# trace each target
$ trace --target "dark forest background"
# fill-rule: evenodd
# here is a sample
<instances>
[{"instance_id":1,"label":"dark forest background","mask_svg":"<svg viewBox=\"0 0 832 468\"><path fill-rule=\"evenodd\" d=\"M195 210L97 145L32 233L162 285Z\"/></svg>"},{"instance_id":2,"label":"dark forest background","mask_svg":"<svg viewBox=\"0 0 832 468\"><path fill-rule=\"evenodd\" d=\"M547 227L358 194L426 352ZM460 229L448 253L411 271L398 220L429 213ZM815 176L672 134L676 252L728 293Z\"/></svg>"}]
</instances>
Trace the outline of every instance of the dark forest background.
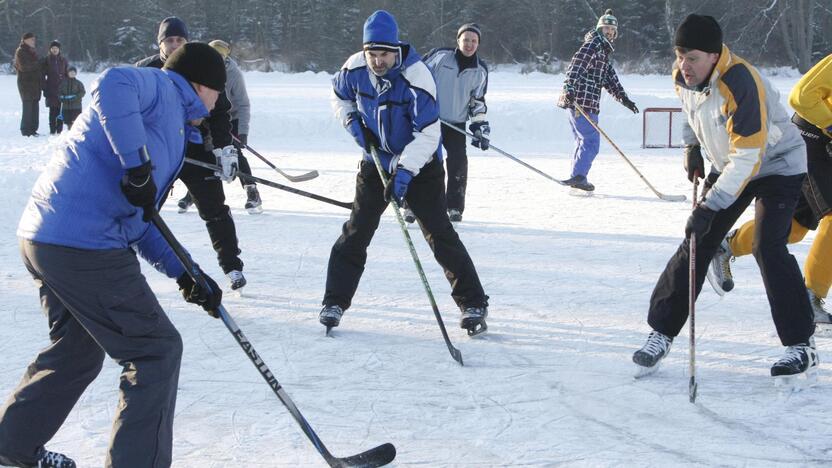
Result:
<instances>
[{"instance_id":1,"label":"dark forest background","mask_svg":"<svg viewBox=\"0 0 832 468\"><path fill-rule=\"evenodd\" d=\"M481 56L493 64L519 63L527 70L560 71L606 8L612 8L620 23L615 58L620 69L626 72L666 72L672 59L671 38L676 25L690 12L716 16L724 30L726 44L756 65L795 67L804 72L815 62L832 51L832 0L527 0L509 1L487 0L436 0L414 1L388 0L174 0L0 0L0 62L9 64L23 32L32 31L38 36L38 50L43 54L52 38L63 43L63 53L73 63L92 70L116 63L130 63L156 52L155 39L159 21L166 16L177 15L187 22L192 40L223 39L233 44L233 54L245 68L326 71L336 70L348 55L360 49L363 20L376 9L387 9L398 18L401 39L413 43L421 53L438 46L453 46L456 29L464 22L476 21L483 29Z\"/></svg>"}]
</instances>

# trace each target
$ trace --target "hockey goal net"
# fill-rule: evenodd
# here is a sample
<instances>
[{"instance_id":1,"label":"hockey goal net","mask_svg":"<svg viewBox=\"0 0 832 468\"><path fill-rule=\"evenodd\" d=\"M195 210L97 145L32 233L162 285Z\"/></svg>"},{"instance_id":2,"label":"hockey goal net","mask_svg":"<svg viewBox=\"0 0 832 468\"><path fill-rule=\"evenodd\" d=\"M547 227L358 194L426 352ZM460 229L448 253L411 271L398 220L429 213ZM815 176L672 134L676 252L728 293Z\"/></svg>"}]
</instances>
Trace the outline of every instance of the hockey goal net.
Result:
<instances>
[{"instance_id":1,"label":"hockey goal net","mask_svg":"<svg viewBox=\"0 0 832 468\"><path fill-rule=\"evenodd\" d=\"M643 148L676 148L682 146L682 128L685 117L680 108L667 108L651 107L643 110Z\"/></svg>"}]
</instances>

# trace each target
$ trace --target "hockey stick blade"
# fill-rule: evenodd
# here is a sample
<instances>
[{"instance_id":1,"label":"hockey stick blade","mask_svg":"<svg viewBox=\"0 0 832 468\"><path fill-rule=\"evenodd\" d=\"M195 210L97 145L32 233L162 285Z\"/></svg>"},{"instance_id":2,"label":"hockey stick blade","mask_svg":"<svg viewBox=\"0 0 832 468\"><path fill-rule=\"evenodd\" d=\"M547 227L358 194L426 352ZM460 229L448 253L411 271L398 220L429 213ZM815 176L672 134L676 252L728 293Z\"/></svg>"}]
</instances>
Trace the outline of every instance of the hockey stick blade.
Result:
<instances>
[{"instance_id":1,"label":"hockey stick blade","mask_svg":"<svg viewBox=\"0 0 832 468\"><path fill-rule=\"evenodd\" d=\"M686 196L684 195L671 195L663 194L659 192L658 195L659 198L665 201L677 202L681 202L686 201Z\"/></svg>"},{"instance_id":2,"label":"hockey stick blade","mask_svg":"<svg viewBox=\"0 0 832 468\"><path fill-rule=\"evenodd\" d=\"M379 446L356 455L342 458L334 458L327 460L328 466L339 468L371 468L380 467L388 464L394 460L396 455L396 448L390 443L386 443Z\"/></svg>"},{"instance_id":3,"label":"hockey stick blade","mask_svg":"<svg viewBox=\"0 0 832 468\"><path fill-rule=\"evenodd\" d=\"M275 170L276 172L291 182L301 182L313 179L319 176L319 173L315 170L302 174L294 176L283 171L277 167L258 152L249 146L241 141L237 135L232 134L232 139L238 143L242 147L248 150L271 168Z\"/></svg>"}]
</instances>

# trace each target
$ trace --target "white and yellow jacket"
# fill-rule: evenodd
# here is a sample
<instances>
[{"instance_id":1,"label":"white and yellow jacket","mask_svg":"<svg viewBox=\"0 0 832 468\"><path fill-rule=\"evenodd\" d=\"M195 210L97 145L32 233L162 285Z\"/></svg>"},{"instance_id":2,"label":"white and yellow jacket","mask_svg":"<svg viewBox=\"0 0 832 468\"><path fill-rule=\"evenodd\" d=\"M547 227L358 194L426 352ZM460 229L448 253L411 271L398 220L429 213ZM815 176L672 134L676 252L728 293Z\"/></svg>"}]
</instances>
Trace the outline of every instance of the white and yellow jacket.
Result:
<instances>
[{"instance_id":1,"label":"white and yellow jacket","mask_svg":"<svg viewBox=\"0 0 832 468\"><path fill-rule=\"evenodd\" d=\"M779 94L755 68L723 46L721 55L708 82L702 87L691 88L686 85L679 70L673 70L675 89L682 102L682 107L688 118L684 134L685 145L698 145L720 175L706 197L704 204L712 210L721 210L733 204L750 181L770 175L794 175L807 172L805 145L796 127L792 124L786 111L779 101Z\"/></svg>"},{"instance_id":2,"label":"white and yellow jacket","mask_svg":"<svg viewBox=\"0 0 832 468\"><path fill-rule=\"evenodd\" d=\"M832 137L832 54L830 54L813 67L800 79L791 92L789 98L789 103L802 118L821 129L827 137Z\"/></svg>"}]
</instances>

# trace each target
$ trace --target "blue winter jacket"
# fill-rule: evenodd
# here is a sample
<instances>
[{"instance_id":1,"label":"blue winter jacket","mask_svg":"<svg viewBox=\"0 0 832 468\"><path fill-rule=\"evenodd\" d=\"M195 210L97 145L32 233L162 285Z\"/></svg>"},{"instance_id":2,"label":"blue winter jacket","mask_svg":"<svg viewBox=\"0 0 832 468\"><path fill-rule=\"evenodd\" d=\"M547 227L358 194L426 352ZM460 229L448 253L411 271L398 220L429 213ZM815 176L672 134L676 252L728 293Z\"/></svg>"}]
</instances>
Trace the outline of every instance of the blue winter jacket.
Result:
<instances>
[{"instance_id":1,"label":"blue winter jacket","mask_svg":"<svg viewBox=\"0 0 832 468\"><path fill-rule=\"evenodd\" d=\"M380 143L379 156L389 173L399 164L415 175L436 154L441 160L439 109L436 99L436 86L433 76L418 54L407 43L400 43L397 63L384 77L378 77L369 70L363 51L352 55L333 79L332 107L346 128L357 111L365 126L375 134ZM372 162L371 156L365 153L364 158Z\"/></svg>"},{"instance_id":2,"label":"blue winter jacket","mask_svg":"<svg viewBox=\"0 0 832 468\"><path fill-rule=\"evenodd\" d=\"M172 71L149 68L119 67L109 69L101 74L92 86L90 105L75 122L68 136L64 139L36 183L19 224L17 234L21 238L44 243L90 250L121 249L131 247L158 270L172 278L179 277L185 271L154 225L142 221L142 210L130 204L122 193L120 185L127 169L141 165L140 150L145 145L153 165L153 176L157 189L157 207L162 202L183 164L185 145L190 131L197 131L186 122L207 116L208 112L190 84L180 75Z\"/></svg>"}]
</instances>

